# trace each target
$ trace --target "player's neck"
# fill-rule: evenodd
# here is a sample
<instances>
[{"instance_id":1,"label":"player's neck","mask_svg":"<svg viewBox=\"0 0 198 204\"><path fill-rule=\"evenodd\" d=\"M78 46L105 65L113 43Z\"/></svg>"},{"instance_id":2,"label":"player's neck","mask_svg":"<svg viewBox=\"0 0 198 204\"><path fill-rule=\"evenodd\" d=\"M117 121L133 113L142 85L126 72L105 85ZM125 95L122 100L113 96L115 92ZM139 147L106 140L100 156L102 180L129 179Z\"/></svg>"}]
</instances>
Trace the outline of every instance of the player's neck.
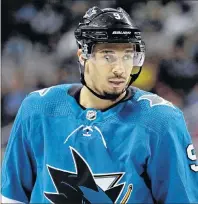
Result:
<instances>
[{"instance_id":1,"label":"player's neck","mask_svg":"<svg viewBox=\"0 0 198 204\"><path fill-rule=\"evenodd\" d=\"M122 93L115 101L101 99L92 94L85 86L83 86L80 93L80 105L81 105L86 108L94 108L99 110L103 110L108 108L109 107L113 105L119 101L125 96L126 92Z\"/></svg>"}]
</instances>

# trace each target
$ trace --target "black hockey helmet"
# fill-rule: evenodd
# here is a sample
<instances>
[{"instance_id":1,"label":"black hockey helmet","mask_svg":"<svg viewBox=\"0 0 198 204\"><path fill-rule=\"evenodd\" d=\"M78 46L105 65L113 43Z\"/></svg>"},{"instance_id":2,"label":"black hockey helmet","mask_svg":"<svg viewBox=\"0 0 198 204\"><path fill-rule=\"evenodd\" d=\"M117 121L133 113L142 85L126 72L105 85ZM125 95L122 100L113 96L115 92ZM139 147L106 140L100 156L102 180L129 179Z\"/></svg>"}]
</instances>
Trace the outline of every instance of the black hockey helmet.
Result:
<instances>
[{"instance_id":1,"label":"black hockey helmet","mask_svg":"<svg viewBox=\"0 0 198 204\"><path fill-rule=\"evenodd\" d=\"M75 31L75 37L79 48L82 49L82 53L84 58L88 60L91 55L92 51L94 45L100 43L134 43L135 45L134 61L133 66L137 66L140 67L139 73L131 75L131 79L128 85L128 88L132 83L132 82L136 80L140 73L145 57L145 45L141 37L141 33L139 29L134 24L128 13L127 13L121 8L114 9L110 8L101 9L97 7L91 7L86 13L83 17L81 21ZM85 86L84 75L82 69L80 69L81 73L81 81Z\"/></svg>"}]
</instances>

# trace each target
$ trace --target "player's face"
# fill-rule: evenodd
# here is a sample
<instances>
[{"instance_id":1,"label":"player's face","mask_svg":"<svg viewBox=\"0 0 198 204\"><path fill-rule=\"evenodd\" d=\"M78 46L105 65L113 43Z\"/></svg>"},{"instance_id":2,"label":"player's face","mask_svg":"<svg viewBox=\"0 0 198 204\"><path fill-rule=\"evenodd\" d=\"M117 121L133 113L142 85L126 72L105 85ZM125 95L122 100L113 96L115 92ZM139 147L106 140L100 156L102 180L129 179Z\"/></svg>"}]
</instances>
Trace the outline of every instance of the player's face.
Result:
<instances>
[{"instance_id":1,"label":"player's face","mask_svg":"<svg viewBox=\"0 0 198 204\"><path fill-rule=\"evenodd\" d=\"M125 43L121 44L117 43L118 44L112 43L107 43L105 44L98 44L94 47L91 58L87 62L85 73L85 79L88 85L91 88L97 92L102 95L107 94L120 95L125 88L129 79L133 67L134 49L134 44Z\"/></svg>"}]
</instances>

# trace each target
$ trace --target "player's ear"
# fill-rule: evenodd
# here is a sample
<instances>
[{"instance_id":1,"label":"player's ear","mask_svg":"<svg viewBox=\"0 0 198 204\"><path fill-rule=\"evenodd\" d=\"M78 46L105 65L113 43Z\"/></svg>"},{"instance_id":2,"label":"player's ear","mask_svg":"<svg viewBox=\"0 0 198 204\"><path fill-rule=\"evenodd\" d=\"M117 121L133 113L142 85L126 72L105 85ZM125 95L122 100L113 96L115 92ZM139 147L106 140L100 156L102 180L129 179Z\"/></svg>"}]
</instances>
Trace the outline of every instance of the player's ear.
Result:
<instances>
[{"instance_id":1,"label":"player's ear","mask_svg":"<svg viewBox=\"0 0 198 204\"><path fill-rule=\"evenodd\" d=\"M78 59L79 57L79 62L80 62L83 67L84 65L85 59L83 58L82 53L82 49L78 49L77 53Z\"/></svg>"}]
</instances>

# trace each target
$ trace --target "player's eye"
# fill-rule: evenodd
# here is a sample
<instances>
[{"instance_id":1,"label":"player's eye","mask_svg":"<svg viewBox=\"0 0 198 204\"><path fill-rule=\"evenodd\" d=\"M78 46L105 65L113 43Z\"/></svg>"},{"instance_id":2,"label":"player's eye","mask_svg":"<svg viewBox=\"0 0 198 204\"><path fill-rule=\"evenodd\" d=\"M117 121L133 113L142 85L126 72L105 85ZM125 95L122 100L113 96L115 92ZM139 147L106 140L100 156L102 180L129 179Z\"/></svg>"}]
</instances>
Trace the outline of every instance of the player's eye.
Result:
<instances>
[{"instance_id":1,"label":"player's eye","mask_svg":"<svg viewBox=\"0 0 198 204\"><path fill-rule=\"evenodd\" d=\"M104 55L104 57L108 62L110 60L110 56L108 55Z\"/></svg>"},{"instance_id":2,"label":"player's eye","mask_svg":"<svg viewBox=\"0 0 198 204\"><path fill-rule=\"evenodd\" d=\"M124 61L128 60L132 60L133 59L133 55L131 54L126 54L128 55L124 55L123 58Z\"/></svg>"},{"instance_id":3,"label":"player's eye","mask_svg":"<svg viewBox=\"0 0 198 204\"><path fill-rule=\"evenodd\" d=\"M104 58L107 62L111 63L115 61L114 57L115 58L113 55L106 54L105 56L104 54Z\"/></svg>"}]
</instances>

